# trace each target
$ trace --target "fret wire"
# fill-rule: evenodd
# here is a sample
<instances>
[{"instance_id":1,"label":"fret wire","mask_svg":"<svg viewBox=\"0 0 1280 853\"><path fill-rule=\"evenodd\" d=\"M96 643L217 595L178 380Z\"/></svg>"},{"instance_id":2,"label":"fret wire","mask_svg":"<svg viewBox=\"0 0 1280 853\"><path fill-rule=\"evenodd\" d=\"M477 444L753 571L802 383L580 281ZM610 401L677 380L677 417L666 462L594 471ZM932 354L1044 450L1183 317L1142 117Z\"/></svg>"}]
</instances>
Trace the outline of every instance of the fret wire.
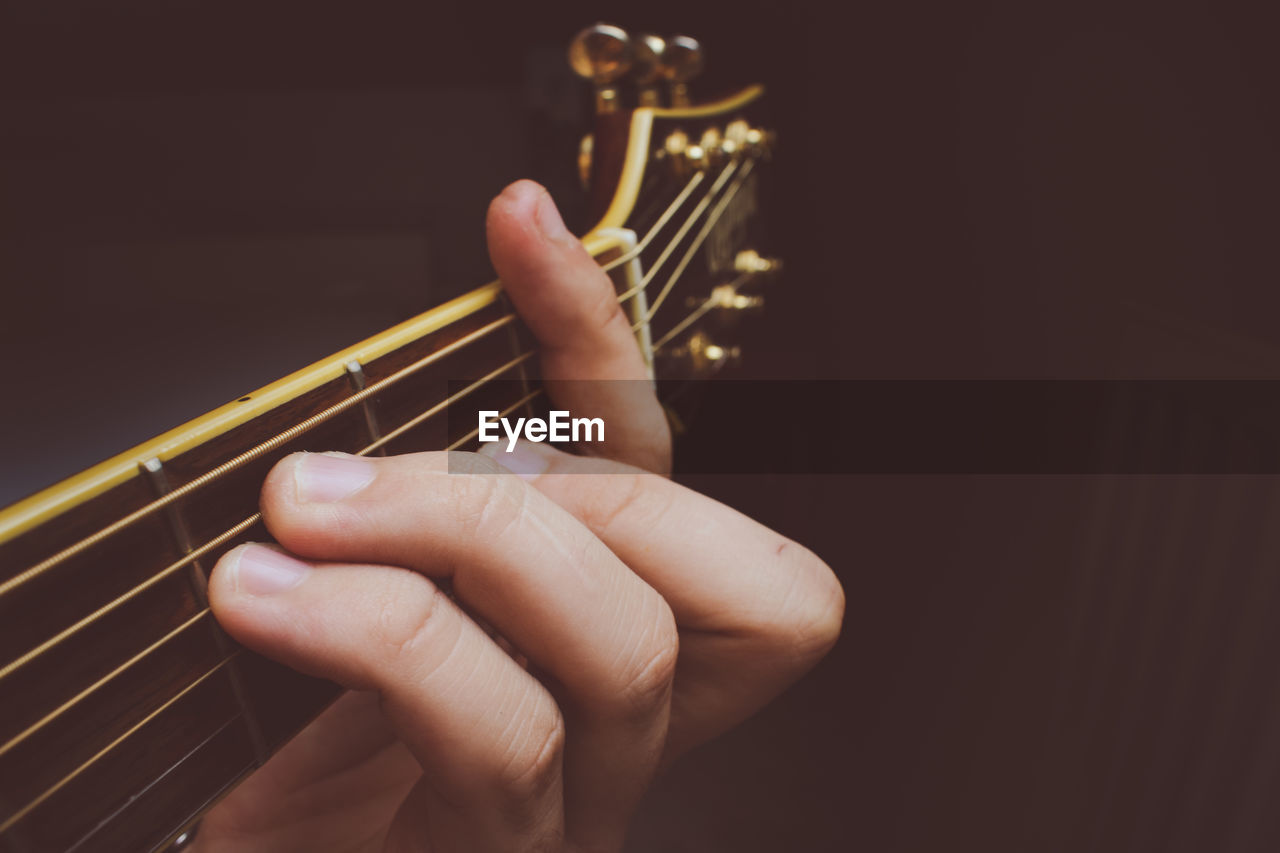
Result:
<instances>
[{"instance_id":1,"label":"fret wire","mask_svg":"<svg viewBox=\"0 0 1280 853\"><path fill-rule=\"evenodd\" d=\"M691 260L716 224L722 216L750 173L755 161L747 161L741 172L717 204L715 208L688 248L671 276L649 309L646 320L652 320L658 309L669 294Z\"/></svg>"},{"instance_id":2,"label":"fret wire","mask_svg":"<svg viewBox=\"0 0 1280 853\"><path fill-rule=\"evenodd\" d=\"M258 458L423 368L449 355L470 343L514 321L517 315L509 314L472 332L444 347L310 417L281 433L144 506L91 535L60 551L0 585L0 596L58 564L86 550L104 539L244 464Z\"/></svg>"},{"instance_id":3,"label":"fret wire","mask_svg":"<svg viewBox=\"0 0 1280 853\"><path fill-rule=\"evenodd\" d=\"M0 668L0 681L72 635L145 592L186 565L241 534L263 519L260 511L255 513L162 569L156 574L101 607L21 656ZM449 402L459 400L485 384L480 379L466 388L434 407L430 414L437 414ZM530 350L493 372L489 377L510 369L534 354L537 350ZM360 450L359 456L376 449L374 443ZM388 434L388 441L404 431L398 430ZM643 325L641 321L631 326L632 333ZM455 443L446 450L452 450L459 444ZM529 399L541 393L539 388ZM415 418L418 424L426 418Z\"/></svg>"},{"instance_id":4,"label":"fret wire","mask_svg":"<svg viewBox=\"0 0 1280 853\"><path fill-rule=\"evenodd\" d=\"M148 656L170 639L210 612L207 606L160 639L75 696L48 714L0 748L1 755L67 710L82 701L101 686L118 676L126 669ZM179 562L165 568L160 575L168 576L193 559L200 557L243 532L261 520L261 513L253 515L196 549ZM41 654L82 625L78 623L71 630L32 650L0 671L0 679ZM537 388L501 412L503 417L543 393L544 388ZM158 575L103 609L112 609L124 600L132 597L159 580ZM475 437L478 432L478 428L449 446L446 450L455 450ZM653 346L655 351L668 342L673 335L669 334ZM474 384L455 396L459 398L479 386ZM243 650L238 651L224 660L218 666L225 665ZM81 622L98 618L106 613L99 611ZM375 449L371 446L361 451L362 455ZM643 321L632 326L633 332L642 325ZM535 351L528 351L521 358L532 356ZM166 705L171 704L179 697L174 696ZM702 306L690 316L702 310Z\"/></svg>"},{"instance_id":5,"label":"fret wire","mask_svg":"<svg viewBox=\"0 0 1280 853\"><path fill-rule=\"evenodd\" d=\"M210 611L206 606L144 649L136 654L104 676L29 726L0 747L1 757L14 747L116 677L203 618Z\"/></svg>"},{"instance_id":6,"label":"fret wire","mask_svg":"<svg viewBox=\"0 0 1280 853\"><path fill-rule=\"evenodd\" d=\"M446 408L451 403L468 395L503 373L508 371L522 364L538 352L535 348L523 353L460 391L413 418L354 454L362 457L378 449Z\"/></svg>"},{"instance_id":7,"label":"fret wire","mask_svg":"<svg viewBox=\"0 0 1280 853\"><path fill-rule=\"evenodd\" d=\"M606 273L640 255L651 241L689 197L697 186L705 177L706 172L696 171L677 198L667 208L637 245L619 257L601 266Z\"/></svg>"},{"instance_id":8,"label":"fret wire","mask_svg":"<svg viewBox=\"0 0 1280 853\"><path fill-rule=\"evenodd\" d=\"M517 315L510 314L496 320L336 404L183 486L47 559L0 585L0 596L43 571L90 547L115 532L176 500L358 403L417 370L514 321ZM111 602L0 669L0 680L89 624L101 618L198 558L239 535L261 520L261 513L255 513ZM726 168L683 225L674 240L640 285L620 295L617 300L622 303L641 291L700 215L711 198L736 167L736 162ZM427 418L422 415L360 452L363 456ZM672 204L645 238L650 239L680 205ZM492 374L486 380L522 362L535 353L530 350ZM682 204L700 181L690 179L678 201ZM522 405L542 393L539 388L516 405ZM462 393L470 393L485 382L479 380ZM470 440L470 436L448 448L452 449ZM631 326L634 332L646 321L642 321Z\"/></svg>"},{"instance_id":9,"label":"fret wire","mask_svg":"<svg viewBox=\"0 0 1280 853\"><path fill-rule=\"evenodd\" d=\"M51 638L0 669L0 680L29 661L39 656L85 627L107 615L117 608L176 572L194 560L245 531L261 520L261 513L255 513L195 550L190 552L146 580ZM521 363L536 354L537 350L530 350L428 410L427 415L434 415L452 403L470 394L493 378ZM378 441L362 449L357 455L364 455L401 434L410 427L422 422L427 418L419 415L414 421L399 428Z\"/></svg>"},{"instance_id":10,"label":"fret wire","mask_svg":"<svg viewBox=\"0 0 1280 853\"><path fill-rule=\"evenodd\" d=\"M125 740L197 687L221 670L227 664L243 652L243 648L237 650L199 677L121 734L63 778L55 783L0 824L0 833L4 832L88 769L95 763L118 746Z\"/></svg>"},{"instance_id":11,"label":"fret wire","mask_svg":"<svg viewBox=\"0 0 1280 853\"><path fill-rule=\"evenodd\" d=\"M543 388L538 388L525 395L515 403L500 412L500 417L505 417L513 411L523 405L531 401L543 392ZM465 436L450 444L446 449L448 451L453 451L466 444L478 435L479 427L470 432Z\"/></svg>"},{"instance_id":12,"label":"fret wire","mask_svg":"<svg viewBox=\"0 0 1280 853\"><path fill-rule=\"evenodd\" d=\"M381 391L418 370L517 320L511 313L477 330L307 419L103 529L0 584L0 596L51 567L83 551L121 529L170 504L228 472L260 456ZM262 519L260 513L253 514L98 611L0 669L0 680L54 645L192 562L247 530ZM0 832L7 830L122 742L237 657L243 650L239 649L169 699L0 825ZM146 657L209 612L205 608L0 747L1 756L49 722ZM738 165L737 160L726 167L642 281L617 299L620 304L642 292ZM638 256L685 202L705 176L698 171L635 248L601 267L606 272ZM632 326L633 331L645 324L665 297L750 170L753 161L749 161L735 184L722 200L671 277L647 319ZM359 452L366 455L444 407L442 403ZM474 383L457 396L463 396L536 354L533 349ZM655 351L708 309L709 299L653 347ZM544 391L539 387L503 411L503 416L528 403ZM477 429L447 448L453 450L475 437Z\"/></svg>"},{"instance_id":13,"label":"fret wire","mask_svg":"<svg viewBox=\"0 0 1280 853\"><path fill-rule=\"evenodd\" d=\"M34 577L90 548L112 535L180 499L246 463L260 457L290 440L376 394L418 370L515 321L518 315L509 314L468 334L439 350L350 396L157 499L43 560L6 581L0 583L0 596L25 583ZM714 194L737 166L739 161L733 161L724 170L641 283L619 297L620 304L643 290L705 208ZM679 206L673 203L645 237L646 244ZM701 179L688 183L677 199L682 205ZM611 269L623 260L616 259L601 269Z\"/></svg>"}]
</instances>

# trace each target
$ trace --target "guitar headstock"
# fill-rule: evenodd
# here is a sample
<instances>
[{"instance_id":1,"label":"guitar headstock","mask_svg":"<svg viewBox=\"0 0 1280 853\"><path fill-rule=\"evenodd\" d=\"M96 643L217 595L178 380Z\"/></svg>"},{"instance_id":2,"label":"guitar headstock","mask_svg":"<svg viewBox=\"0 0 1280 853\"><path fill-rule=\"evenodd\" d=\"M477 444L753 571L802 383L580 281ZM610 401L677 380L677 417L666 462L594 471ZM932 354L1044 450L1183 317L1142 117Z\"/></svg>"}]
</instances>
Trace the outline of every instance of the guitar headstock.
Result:
<instances>
[{"instance_id":1,"label":"guitar headstock","mask_svg":"<svg viewBox=\"0 0 1280 853\"><path fill-rule=\"evenodd\" d=\"M690 85L704 65L700 44L686 36L629 35L618 27L600 24L579 32L569 47L570 65L595 88L595 123L579 149L579 168L596 224L583 241L612 274L643 351L658 376L674 378L706 376L736 362L740 354L735 332L741 315L763 307L762 287L782 266L766 255L759 187L776 144L775 134L759 117L763 88L754 85L722 99L697 102Z\"/></svg>"}]
</instances>

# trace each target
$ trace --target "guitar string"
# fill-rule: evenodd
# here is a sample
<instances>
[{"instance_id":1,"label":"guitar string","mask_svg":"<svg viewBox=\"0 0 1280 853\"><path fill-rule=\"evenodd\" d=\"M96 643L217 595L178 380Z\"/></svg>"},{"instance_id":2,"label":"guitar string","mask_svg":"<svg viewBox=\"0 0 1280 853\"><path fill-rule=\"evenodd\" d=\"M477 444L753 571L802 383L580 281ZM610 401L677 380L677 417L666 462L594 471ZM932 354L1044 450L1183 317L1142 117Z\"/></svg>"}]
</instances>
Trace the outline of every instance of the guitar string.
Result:
<instances>
[{"instance_id":1,"label":"guitar string","mask_svg":"<svg viewBox=\"0 0 1280 853\"><path fill-rule=\"evenodd\" d=\"M657 350L664 346L717 305L719 298L713 294L697 305L695 309L667 332L652 345L653 349ZM736 291L743 284L751 278L752 273L748 272L741 274L726 285Z\"/></svg>"},{"instance_id":2,"label":"guitar string","mask_svg":"<svg viewBox=\"0 0 1280 853\"><path fill-rule=\"evenodd\" d=\"M250 528L261 519L261 513L255 513L213 539L190 552L119 596L4 666L0 668L0 681L29 661L47 652L55 646L182 569L189 563ZM435 406L433 410L438 412L452 403L462 399L498 376L524 362L537 351L529 351L506 363Z\"/></svg>"},{"instance_id":3,"label":"guitar string","mask_svg":"<svg viewBox=\"0 0 1280 853\"><path fill-rule=\"evenodd\" d=\"M219 671L228 663L242 653L244 649L238 649L225 659L174 695L118 736L71 772L45 790L33 800L22 807L0 824L0 833L4 832L73 780L146 724Z\"/></svg>"},{"instance_id":4,"label":"guitar string","mask_svg":"<svg viewBox=\"0 0 1280 853\"><path fill-rule=\"evenodd\" d=\"M8 752L48 723L84 699L160 647L203 617L209 611L206 607L184 621L163 636L69 699L0 746L0 758Z\"/></svg>"},{"instance_id":5,"label":"guitar string","mask_svg":"<svg viewBox=\"0 0 1280 853\"><path fill-rule=\"evenodd\" d=\"M431 407L375 441L354 455L364 456L380 448L424 422L446 408L455 397L450 397ZM520 365L532 358L537 352L536 348L527 351L495 371L478 380L456 395L456 398L466 396L499 375Z\"/></svg>"},{"instance_id":6,"label":"guitar string","mask_svg":"<svg viewBox=\"0 0 1280 853\"><path fill-rule=\"evenodd\" d=\"M132 666L142 660L210 611L205 608L131 658L0 746L0 757ZM261 521L261 513L254 513L215 538L205 543L136 588L87 617L81 622L95 621L119 605L188 564L240 535ZM78 622L72 629L32 650L0 670L0 680L84 626ZM453 399L460 399L535 354L537 350L531 350L458 392ZM500 412L504 417L543 393L544 389L538 387ZM397 435L426 420L426 416L440 412L444 406L439 404L396 430ZM454 450L476 438L478 427L448 446L445 450ZM367 455L395 436L389 435L360 449L355 455ZM653 348L656 353L675 336L668 332ZM702 315L713 300L709 299L689 316ZM638 330L642 323L632 325L632 331ZM688 317L680 326L688 326Z\"/></svg>"},{"instance_id":7,"label":"guitar string","mask_svg":"<svg viewBox=\"0 0 1280 853\"><path fill-rule=\"evenodd\" d=\"M283 432L239 455L56 553L0 584L0 596L61 563L92 547L112 535L180 499L237 468L260 457L405 378L515 321L518 315L508 314L466 335L443 348L370 385ZM706 208L710 198L723 184L718 179L688 218L672 243L677 243ZM683 203L698 183L692 180L644 238L646 244L669 219L674 212L676 202ZM640 285L619 296L619 303L629 299L647 284L647 280ZM654 266L665 262L670 253L670 245ZM732 162L724 171L735 168Z\"/></svg>"},{"instance_id":8,"label":"guitar string","mask_svg":"<svg viewBox=\"0 0 1280 853\"><path fill-rule=\"evenodd\" d=\"M712 199L724 186L738 168L740 161L734 160L724 168L711 187L704 195L691 215L687 218L672 240L668 242L664 249L652 266L648 269L637 287L642 292L682 241L706 208L710 205Z\"/></svg>"},{"instance_id":9,"label":"guitar string","mask_svg":"<svg viewBox=\"0 0 1280 853\"><path fill-rule=\"evenodd\" d=\"M728 190L722 195L707 222L692 241L671 276L650 307L645 319L651 321L690 262L730 203L744 184L752 169L754 161L747 161L745 165Z\"/></svg>"},{"instance_id":10,"label":"guitar string","mask_svg":"<svg viewBox=\"0 0 1280 853\"><path fill-rule=\"evenodd\" d=\"M197 612L159 639L35 722L0 746L0 757L34 734L129 668L144 659L157 649L212 611L206 607ZM206 551L229 541L261 520L261 513L255 513L202 547ZM540 387L534 390L501 411L500 416L504 417L543 393ZM446 450L453 450L474 439L478 432L477 428L449 446ZM377 448L370 444L356 454L363 456ZM181 563L170 567L163 571L179 568L193 557L194 552ZM221 662L229 661L230 656Z\"/></svg>"},{"instance_id":11,"label":"guitar string","mask_svg":"<svg viewBox=\"0 0 1280 853\"><path fill-rule=\"evenodd\" d=\"M251 528L261 520L261 513L255 513L200 546L61 631L0 668L0 681L29 662L47 653L54 647L176 573L187 565ZM531 358L538 351L534 349L525 352L470 384L400 427L391 434L361 449L356 455L364 456L401 434L422 423L429 417L438 413ZM469 437L445 449L452 450L470 440ZM516 405L521 405L537 395L533 394ZM634 332L642 326L641 322L631 327Z\"/></svg>"},{"instance_id":12,"label":"guitar string","mask_svg":"<svg viewBox=\"0 0 1280 853\"><path fill-rule=\"evenodd\" d=\"M147 723L223 668L244 651L242 647L237 649L151 712L7 819L0 827L3 832L81 774ZM210 608L206 607L194 614L176 628L117 668L46 715L0 747L0 757L130 667L138 663L192 624L211 612ZM234 538L261 520L261 513L256 513L189 554L181 562L164 570L175 569ZM543 393L543 388L537 388L501 411L504 417ZM477 428L446 448L452 450L467 443L477 435ZM372 444L362 449L357 455L364 455L377 448ZM655 353L670 339L669 335L653 347ZM633 332L642 325L643 321L632 326ZM469 393L477 383L463 390ZM535 351L522 354L522 358L532 355ZM0 678L9 672L7 667Z\"/></svg>"},{"instance_id":13,"label":"guitar string","mask_svg":"<svg viewBox=\"0 0 1280 853\"><path fill-rule=\"evenodd\" d=\"M261 514L253 514L163 569L76 622L0 668L0 680L45 653L73 635L155 586L187 565L251 528L261 520ZM459 400L534 356L537 350L530 350L522 353L488 374L427 410L360 451L360 455L366 455L443 410L451 403ZM647 320L641 320L631 326L632 333L641 328ZM448 450L470 441L470 437L450 446Z\"/></svg>"},{"instance_id":14,"label":"guitar string","mask_svg":"<svg viewBox=\"0 0 1280 853\"><path fill-rule=\"evenodd\" d=\"M602 270L607 272L639 256L646 248L656 234L664 227L680 206L687 200L689 196L705 177L705 172L697 171L693 176L682 191L657 220L638 244L630 250L602 266Z\"/></svg>"}]
</instances>

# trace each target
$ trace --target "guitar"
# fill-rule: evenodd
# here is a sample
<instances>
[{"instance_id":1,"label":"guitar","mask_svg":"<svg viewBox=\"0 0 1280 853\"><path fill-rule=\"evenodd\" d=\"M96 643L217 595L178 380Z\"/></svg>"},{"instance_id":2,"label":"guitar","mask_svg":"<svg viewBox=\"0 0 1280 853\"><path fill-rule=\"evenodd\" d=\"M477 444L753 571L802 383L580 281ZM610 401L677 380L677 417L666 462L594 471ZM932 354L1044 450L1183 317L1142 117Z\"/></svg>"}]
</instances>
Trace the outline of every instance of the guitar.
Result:
<instances>
[{"instance_id":1,"label":"guitar","mask_svg":"<svg viewBox=\"0 0 1280 853\"><path fill-rule=\"evenodd\" d=\"M235 645L212 619L205 595L206 572L225 551L244 541L269 539L256 508L259 485L276 461L294 451L342 450L361 455L477 447L475 418L447 416L450 410L490 409L506 414L545 405L532 339L506 303L500 282L492 282L328 357L0 511L0 849L7 851L162 850L182 838L212 804L265 761L339 695L337 685L301 675ZM595 87L596 119L579 152L579 166L596 224L581 241L613 279L641 352L655 377L703 377L734 361L736 350L723 339L727 316L759 304L758 286L778 265L749 248L757 220L757 183L773 147L772 133L756 124L761 87L695 105L688 84L701 65L701 52L690 38L630 37L604 24L580 33L570 48L571 64Z\"/></svg>"}]
</instances>

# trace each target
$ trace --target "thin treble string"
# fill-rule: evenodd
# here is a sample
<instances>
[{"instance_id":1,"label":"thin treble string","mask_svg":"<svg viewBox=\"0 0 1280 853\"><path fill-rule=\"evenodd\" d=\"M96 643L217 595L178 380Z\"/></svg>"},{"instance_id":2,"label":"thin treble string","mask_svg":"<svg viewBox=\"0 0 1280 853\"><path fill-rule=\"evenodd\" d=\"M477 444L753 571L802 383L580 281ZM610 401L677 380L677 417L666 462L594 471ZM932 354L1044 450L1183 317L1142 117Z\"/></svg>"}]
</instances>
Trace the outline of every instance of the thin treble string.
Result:
<instances>
[{"instance_id":1,"label":"thin treble string","mask_svg":"<svg viewBox=\"0 0 1280 853\"><path fill-rule=\"evenodd\" d=\"M630 291L643 291L666 262L693 226L710 204L712 200L739 167L741 161L734 160L726 166L672 239L668 242L663 251L647 271L638 285Z\"/></svg>"},{"instance_id":2,"label":"thin treble string","mask_svg":"<svg viewBox=\"0 0 1280 853\"><path fill-rule=\"evenodd\" d=\"M245 532L262 520L261 513L255 513L168 565L157 573L0 668L0 680L90 625L182 569L189 564ZM442 411L451 403L462 399L498 376L523 363L536 353L536 349L526 351L415 418L410 424L403 425L394 433L363 448L356 455L366 455L429 417ZM638 330L646 321L642 320L630 326L633 332ZM451 450L469 441L470 437L447 448ZM542 391L539 389L516 406L521 405ZM655 345L654 352L661 347Z\"/></svg>"},{"instance_id":3,"label":"thin treble string","mask_svg":"<svg viewBox=\"0 0 1280 853\"><path fill-rule=\"evenodd\" d=\"M601 266L603 271L608 272L640 255L656 235L667 223L705 177L705 172L697 171L681 192L658 219L638 244L622 255Z\"/></svg>"},{"instance_id":4,"label":"thin treble string","mask_svg":"<svg viewBox=\"0 0 1280 853\"><path fill-rule=\"evenodd\" d=\"M503 410L499 414L499 418L504 418L512 412L534 399L544 392L542 388L537 388L527 394L513 404ZM468 443L478 435L479 427L477 427L461 438L449 445L445 451L454 451Z\"/></svg>"},{"instance_id":5,"label":"thin treble string","mask_svg":"<svg viewBox=\"0 0 1280 853\"><path fill-rule=\"evenodd\" d=\"M236 651L170 698L118 736L71 772L55 783L0 824L0 833L4 832L86 770L105 755L114 749L126 739L193 690L218 672L228 663L242 653L243 648Z\"/></svg>"},{"instance_id":6,"label":"thin treble string","mask_svg":"<svg viewBox=\"0 0 1280 853\"><path fill-rule=\"evenodd\" d=\"M182 569L188 564L246 531L261 520L261 513L254 513L231 528L170 564L141 583L135 586L4 666L0 668L0 680L68 638ZM536 350L531 350L510 361L458 392L452 395L431 410L433 414L470 394L499 375L514 368L535 354ZM364 455L382 445L376 443L361 450L359 455Z\"/></svg>"},{"instance_id":7,"label":"thin treble string","mask_svg":"<svg viewBox=\"0 0 1280 853\"><path fill-rule=\"evenodd\" d=\"M705 300L660 338L652 344L652 350L657 351L716 306L720 298L713 294ZM751 273L743 273L725 286L735 290L751 277Z\"/></svg>"},{"instance_id":8,"label":"thin treble string","mask_svg":"<svg viewBox=\"0 0 1280 853\"><path fill-rule=\"evenodd\" d=\"M184 621L157 640L69 699L0 746L0 758L17 745L66 711L78 704L93 693L129 668L147 657L154 651L195 623L210 611L206 608L199 611Z\"/></svg>"},{"instance_id":9,"label":"thin treble string","mask_svg":"<svg viewBox=\"0 0 1280 853\"><path fill-rule=\"evenodd\" d=\"M514 322L517 315L508 314L477 329L446 346L353 394L189 482L56 553L19 574L0 584L0 596L8 592L56 565L80 553L117 532L184 497L235 469L272 451L314 427L349 409L397 382L485 336Z\"/></svg>"},{"instance_id":10,"label":"thin treble string","mask_svg":"<svg viewBox=\"0 0 1280 853\"><path fill-rule=\"evenodd\" d=\"M0 679L42 654L92 622L100 618L209 551L245 532L261 520L261 513L255 513L214 539L164 569L159 573L59 634L0 669ZM148 655L208 612L207 608L200 611L156 641L0 746L0 756L78 703L128 668ZM439 412L450 402L461 399L537 353L531 350L477 381L430 410L430 415ZM500 413L504 417L542 393L540 387ZM477 434L478 429L446 448L452 450L466 443ZM364 456L381 446L381 442L375 442L358 451L356 455ZM420 417L414 420L419 423L426 418Z\"/></svg>"},{"instance_id":11,"label":"thin treble string","mask_svg":"<svg viewBox=\"0 0 1280 853\"><path fill-rule=\"evenodd\" d=\"M660 306L672 290L688 264L726 210L729 204L743 185L754 165L755 160L748 160L731 187L720 199L712 213L688 248L662 290L649 308L645 320L652 320Z\"/></svg>"},{"instance_id":12,"label":"thin treble string","mask_svg":"<svg viewBox=\"0 0 1280 853\"><path fill-rule=\"evenodd\" d=\"M450 403L468 395L504 373L522 364L537 353L537 348L527 351L464 388L456 394L449 397L376 440L356 453L357 456L365 456L397 438L447 408Z\"/></svg>"},{"instance_id":13,"label":"thin treble string","mask_svg":"<svg viewBox=\"0 0 1280 853\"><path fill-rule=\"evenodd\" d=\"M350 396L189 482L59 551L6 581L0 583L0 597L57 565L92 547L110 536L158 511L235 469L276 449L294 438L376 394L423 368L508 325L518 319L516 314L507 314L414 363ZM675 239L680 240L704 209L708 200L722 182L718 180L711 192L691 214ZM680 206L673 203L649 232L640 245L647 245ZM688 183L677 200L683 205L701 178ZM619 297L619 303L633 297L647 282ZM670 253L669 248L659 260L660 265Z\"/></svg>"},{"instance_id":14,"label":"thin treble string","mask_svg":"<svg viewBox=\"0 0 1280 853\"><path fill-rule=\"evenodd\" d=\"M1 756L64 713L87 698L94 692L129 668L147 657L165 643L210 612L207 608L199 611L171 631L47 714L0 747ZM248 530L261 520L261 513L255 513L162 571L159 576L144 583L142 587L126 594L126 600L191 562ZM84 625L78 624L67 632L32 650L0 671L0 679L30 660L38 656ZM534 349L518 357L510 364L498 369L459 392L454 400L470 393L505 370L510 369L534 354ZM543 393L544 388L537 388L502 411L500 416L504 417ZM447 450L455 450L475 438L478 433L478 428L448 446ZM701 307L690 314L690 318L700 317L714 300L709 298ZM114 602L84 620L95 620L121 602ZM653 346L654 352L662 348L675 334L671 332ZM360 450L356 455L366 455L381 446L378 441ZM643 321L632 325L632 331L636 331L643 325ZM415 423L420 423L427 418L415 417ZM687 318L680 327L686 327L691 320ZM441 411L441 406L433 407L433 412ZM218 666L227 662L227 657Z\"/></svg>"}]
</instances>

